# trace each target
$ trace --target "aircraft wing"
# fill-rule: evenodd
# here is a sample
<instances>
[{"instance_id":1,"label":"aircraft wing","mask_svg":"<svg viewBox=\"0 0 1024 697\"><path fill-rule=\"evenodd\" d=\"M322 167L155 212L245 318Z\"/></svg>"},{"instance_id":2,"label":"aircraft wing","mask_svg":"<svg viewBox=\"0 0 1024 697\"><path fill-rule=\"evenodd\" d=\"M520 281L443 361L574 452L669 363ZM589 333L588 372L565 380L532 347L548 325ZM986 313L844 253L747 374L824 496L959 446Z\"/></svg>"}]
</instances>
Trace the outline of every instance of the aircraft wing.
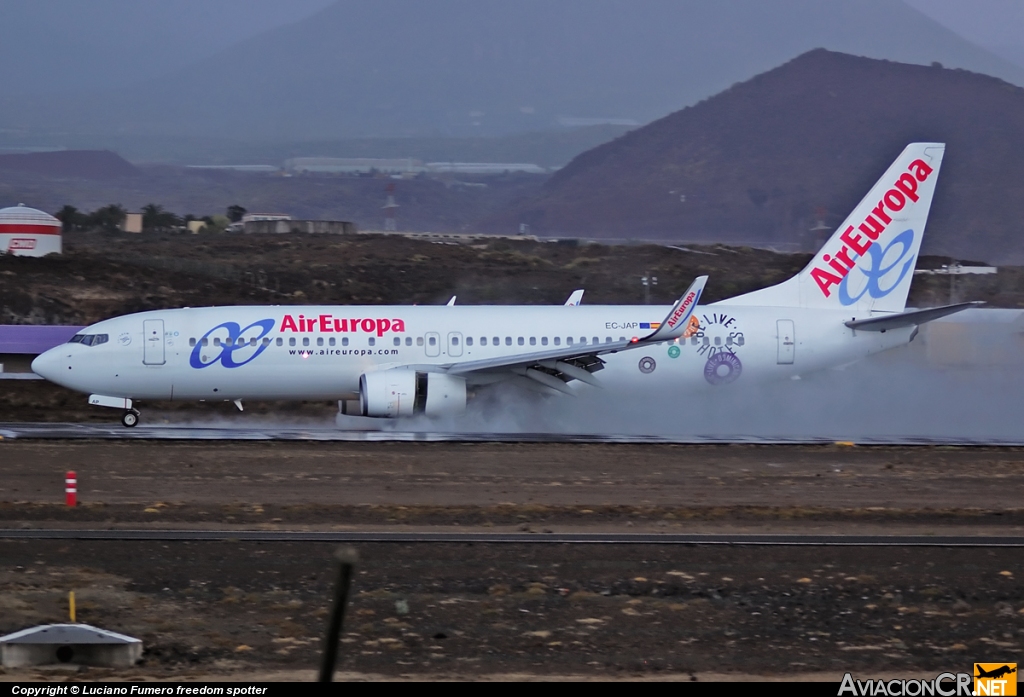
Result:
<instances>
[{"instance_id":1,"label":"aircraft wing","mask_svg":"<svg viewBox=\"0 0 1024 697\"><path fill-rule=\"evenodd\" d=\"M572 393L566 386L567 381L576 380L596 386L601 385L591 374L605 367L601 355L644 347L681 337L688 327L689 320L696 308L707 278L703 276L697 279L676 303L659 327L647 336L600 344L579 344L541 351L442 365L440 369L452 375L459 375L478 383L494 382L510 373L530 379L534 382L561 392Z\"/></svg>"}]
</instances>

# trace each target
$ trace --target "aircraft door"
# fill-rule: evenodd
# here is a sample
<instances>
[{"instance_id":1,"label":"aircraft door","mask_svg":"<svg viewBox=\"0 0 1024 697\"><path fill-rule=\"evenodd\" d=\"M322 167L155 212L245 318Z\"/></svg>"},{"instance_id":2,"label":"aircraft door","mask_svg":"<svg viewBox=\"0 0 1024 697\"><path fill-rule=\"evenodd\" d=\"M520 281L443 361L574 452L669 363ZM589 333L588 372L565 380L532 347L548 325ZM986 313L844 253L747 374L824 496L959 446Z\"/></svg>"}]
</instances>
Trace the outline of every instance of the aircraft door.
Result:
<instances>
[{"instance_id":1,"label":"aircraft door","mask_svg":"<svg viewBox=\"0 0 1024 697\"><path fill-rule=\"evenodd\" d=\"M462 343L463 341L463 337L461 333L457 332L452 332L448 334L448 355L454 357L458 357L462 355L463 351Z\"/></svg>"},{"instance_id":2,"label":"aircraft door","mask_svg":"<svg viewBox=\"0 0 1024 697\"><path fill-rule=\"evenodd\" d=\"M165 362L165 353L164 320L144 320L144 356L143 363L146 365L163 365Z\"/></svg>"},{"instance_id":3,"label":"aircraft door","mask_svg":"<svg viewBox=\"0 0 1024 697\"><path fill-rule=\"evenodd\" d=\"M426 343L425 344L425 354L429 357L436 357L440 355L440 338L438 332L428 332L425 336Z\"/></svg>"},{"instance_id":4,"label":"aircraft door","mask_svg":"<svg viewBox=\"0 0 1024 697\"><path fill-rule=\"evenodd\" d=\"M777 320L778 348L778 364L793 364L795 356L795 324L793 320Z\"/></svg>"}]
</instances>

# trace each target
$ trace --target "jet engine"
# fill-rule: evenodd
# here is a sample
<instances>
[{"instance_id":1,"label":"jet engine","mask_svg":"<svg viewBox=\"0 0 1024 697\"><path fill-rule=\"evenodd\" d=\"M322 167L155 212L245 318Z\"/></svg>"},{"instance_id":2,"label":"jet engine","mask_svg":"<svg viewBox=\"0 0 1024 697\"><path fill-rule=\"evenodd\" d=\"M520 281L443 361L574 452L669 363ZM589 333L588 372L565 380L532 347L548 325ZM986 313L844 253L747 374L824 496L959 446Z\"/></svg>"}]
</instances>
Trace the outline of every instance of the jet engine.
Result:
<instances>
[{"instance_id":1,"label":"jet engine","mask_svg":"<svg viewBox=\"0 0 1024 697\"><path fill-rule=\"evenodd\" d=\"M359 403L362 416L391 418L421 414L436 416L460 413L466 408L466 383L463 378L432 372L422 372L406 369L391 369L366 373L360 377Z\"/></svg>"}]
</instances>

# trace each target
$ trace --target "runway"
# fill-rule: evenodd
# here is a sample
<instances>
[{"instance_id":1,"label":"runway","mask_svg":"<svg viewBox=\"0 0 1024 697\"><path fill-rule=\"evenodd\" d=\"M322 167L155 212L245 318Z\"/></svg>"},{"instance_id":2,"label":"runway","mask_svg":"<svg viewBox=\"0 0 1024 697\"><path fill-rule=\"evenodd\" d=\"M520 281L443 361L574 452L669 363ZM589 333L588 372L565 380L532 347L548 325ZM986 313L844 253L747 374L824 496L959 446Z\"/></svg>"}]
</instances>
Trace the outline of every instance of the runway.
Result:
<instances>
[{"instance_id":1,"label":"runway","mask_svg":"<svg viewBox=\"0 0 1024 697\"><path fill-rule=\"evenodd\" d=\"M983 439L900 436L861 437L851 439L835 436L824 437L750 436L713 434L680 436L656 435L514 432L438 432L387 430L352 430L326 426L254 426L210 427L187 425L141 425L135 428L126 428L117 423L108 424L91 423L1 422L0 427L0 440L97 440L120 441L297 441L320 442L385 442L482 443L489 442L512 443L551 443L556 442L602 444L751 444L774 445L829 444L839 441L865 445L943 445L1024 446L1024 439L1010 440L987 437Z\"/></svg>"},{"instance_id":2,"label":"runway","mask_svg":"<svg viewBox=\"0 0 1024 697\"><path fill-rule=\"evenodd\" d=\"M152 541L204 542L209 541L255 542L397 543L408 544L513 544L682 545L753 546L884 547L963 547L984 548L1024 547L1024 536L827 535L805 534L684 534L662 533L470 533L448 532L353 532L230 530L129 530L11 529L0 531L0 539L25 540Z\"/></svg>"}]
</instances>

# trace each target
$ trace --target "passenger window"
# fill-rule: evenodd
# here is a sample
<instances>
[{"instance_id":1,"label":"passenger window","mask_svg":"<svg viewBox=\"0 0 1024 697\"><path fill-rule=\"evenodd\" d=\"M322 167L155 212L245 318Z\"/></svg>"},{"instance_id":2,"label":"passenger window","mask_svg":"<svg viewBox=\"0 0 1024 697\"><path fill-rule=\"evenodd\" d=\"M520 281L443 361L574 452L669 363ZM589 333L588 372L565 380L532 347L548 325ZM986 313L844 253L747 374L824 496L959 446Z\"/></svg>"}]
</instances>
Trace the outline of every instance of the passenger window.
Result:
<instances>
[{"instance_id":1,"label":"passenger window","mask_svg":"<svg viewBox=\"0 0 1024 697\"><path fill-rule=\"evenodd\" d=\"M709 346L710 344L710 338L706 336L704 337L703 338L703 343L705 346Z\"/></svg>"},{"instance_id":2,"label":"passenger window","mask_svg":"<svg viewBox=\"0 0 1024 697\"><path fill-rule=\"evenodd\" d=\"M281 337L277 337L275 342L277 346L282 346L283 344L283 340Z\"/></svg>"},{"instance_id":3,"label":"passenger window","mask_svg":"<svg viewBox=\"0 0 1024 697\"><path fill-rule=\"evenodd\" d=\"M334 337L330 337L328 341L328 345L332 347L336 346L336 338Z\"/></svg>"},{"instance_id":4,"label":"passenger window","mask_svg":"<svg viewBox=\"0 0 1024 697\"><path fill-rule=\"evenodd\" d=\"M512 344L512 337L506 337L505 340L505 345L507 346L511 346Z\"/></svg>"},{"instance_id":5,"label":"passenger window","mask_svg":"<svg viewBox=\"0 0 1024 697\"><path fill-rule=\"evenodd\" d=\"M221 344L221 340L218 338L214 338L214 346L215 346L219 347Z\"/></svg>"},{"instance_id":6,"label":"passenger window","mask_svg":"<svg viewBox=\"0 0 1024 697\"><path fill-rule=\"evenodd\" d=\"M416 345L420 347L424 346L424 341L423 337L417 337L416 340Z\"/></svg>"},{"instance_id":7,"label":"passenger window","mask_svg":"<svg viewBox=\"0 0 1024 697\"><path fill-rule=\"evenodd\" d=\"M473 338L471 337L466 337L466 345L469 346L473 346Z\"/></svg>"},{"instance_id":8,"label":"passenger window","mask_svg":"<svg viewBox=\"0 0 1024 697\"><path fill-rule=\"evenodd\" d=\"M525 342L524 337L518 337L518 341L517 342L519 346L521 346L525 345Z\"/></svg>"},{"instance_id":9,"label":"passenger window","mask_svg":"<svg viewBox=\"0 0 1024 697\"><path fill-rule=\"evenodd\" d=\"M189 346L193 348L196 344L196 339L194 338L190 338L189 342Z\"/></svg>"},{"instance_id":10,"label":"passenger window","mask_svg":"<svg viewBox=\"0 0 1024 697\"><path fill-rule=\"evenodd\" d=\"M487 346L487 337L481 337L480 340L480 345L483 346Z\"/></svg>"},{"instance_id":11,"label":"passenger window","mask_svg":"<svg viewBox=\"0 0 1024 697\"><path fill-rule=\"evenodd\" d=\"M250 346L256 346L257 344L257 339L254 337L250 339Z\"/></svg>"},{"instance_id":12,"label":"passenger window","mask_svg":"<svg viewBox=\"0 0 1024 697\"><path fill-rule=\"evenodd\" d=\"M572 346L573 344L573 338L571 337L567 337L566 340L566 345L568 346Z\"/></svg>"},{"instance_id":13,"label":"passenger window","mask_svg":"<svg viewBox=\"0 0 1024 697\"><path fill-rule=\"evenodd\" d=\"M264 338L261 343L265 347L270 345L271 341L269 338Z\"/></svg>"},{"instance_id":14,"label":"passenger window","mask_svg":"<svg viewBox=\"0 0 1024 697\"><path fill-rule=\"evenodd\" d=\"M458 346L460 342L458 337L452 337L451 340L453 346Z\"/></svg>"},{"instance_id":15,"label":"passenger window","mask_svg":"<svg viewBox=\"0 0 1024 697\"><path fill-rule=\"evenodd\" d=\"M203 338L201 342L204 347L208 346L209 344L209 339L207 338Z\"/></svg>"},{"instance_id":16,"label":"passenger window","mask_svg":"<svg viewBox=\"0 0 1024 697\"><path fill-rule=\"evenodd\" d=\"M626 339L625 337L621 336L619 337L619 341L625 341Z\"/></svg>"},{"instance_id":17,"label":"passenger window","mask_svg":"<svg viewBox=\"0 0 1024 697\"><path fill-rule=\"evenodd\" d=\"M408 346L412 346L412 338L410 337L406 337L405 340L405 345Z\"/></svg>"},{"instance_id":18,"label":"passenger window","mask_svg":"<svg viewBox=\"0 0 1024 697\"><path fill-rule=\"evenodd\" d=\"M368 341L370 347L371 346L375 346L375 339L374 337L370 337Z\"/></svg>"},{"instance_id":19,"label":"passenger window","mask_svg":"<svg viewBox=\"0 0 1024 697\"><path fill-rule=\"evenodd\" d=\"M296 344L296 338L294 337L290 337L289 340L289 346L293 346L293 348Z\"/></svg>"},{"instance_id":20,"label":"passenger window","mask_svg":"<svg viewBox=\"0 0 1024 697\"><path fill-rule=\"evenodd\" d=\"M555 338L554 336L554 345L556 346L560 346L561 344L561 338L556 336Z\"/></svg>"},{"instance_id":21,"label":"passenger window","mask_svg":"<svg viewBox=\"0 0 1024 697\"><path fill-rule=\"evenodd\" d=\"M736 340L737 345L742 346L744 346L745 342L745 337L741 334Z\"/></svg>"},{"instance_id":22,"label":"passenger window","mask_svg":"<svg viewBox=\"0 0 1024 697\"><path fill-rule=\"evenodd\" d=\"M612 337L606 337L605 343L612 343Z\"/></svg>"},{"instance_id":23,"label":"passenger window","mask_svg":"<svg viewBox=\"0 0 1024 697\"><path fill-rule=\"evenodd\" d=\"M537 340L536 337L530 337L530 338L529 342L531 346L535 346L537 344Z\"/></svg>"},{"instance_id":24,"label":"passenger window","mask_svg":"<svg viewBox=\"0 0 1024 697\"><path fill-rule=\"evenodd\" d=\"M592 343L595 344L595 345L600 343L599 337L593 337L592 339Z\"/></svg>"},{"instance_id":25,"label":"passenger window","mask_svg":"<svg viewBox=\"0 0 1024 697\"><path fill-rule=\"evenodd\" d=\"M542 337L541 340L541 345L543 346L547 346L548 344L548 338L546 337Z\"/></svg>"},{"instance_id":26,"label":"passenger window","mask_svg":"<svg viewBox=\"0 0 1024 697\"><path fill-rule=\"evenodd\" d=\"M343 337L342 340L342 346L347 346L349 345L349 341L348 337Z\"/></svg>"},{"instance_id":27,"label":"passenger window","mask_svg":"<svg viewBox=\"0 0 1024 697\"><path fill-rule=\"evenodd\" d=\"M728 336L725 342L727 347L728 345L730 348L733 344L733 338L732 336Z\"/></svg>"},{"instance_id":28,"label":"passenger window","mask_svg":"<svg viewBox=\"0 0 1024 697\"><path fill-rule=\"evenodd\" d=\"M584 345L587 343L586 338L587 337L580 337L579 343Z\"/></svg>"},{"instance_id":29,"label":"passenger window","mask_svg":"<svg viewBox=\"0 0 1024 697\"><path fill-rule=\"evenodd\" d=\"M722 342L722 338L720 336L716 336L714 342L716 346L721 346Z\"/></svg>"},{"instance_id":30,"label":"passenger window","mask_svg":"<svg viewBox=\"0 0 1024 697\"><path fill-rule=\"evenodd\" d=\"M699 337L694 336L692 337L691 338L691 345L698 345L699 341Z\"/></svg>"},{"instance_id":31,"label":"passenger window","mask_svg":"<svg viewBox=\"0 0 1024 697\"><path fill-rule=\"evenodd\" d=\"M303 337L302 341L302 345L305 347L309 347L310 342L308 337Z\"/></svg>"},{"instance_id":32,"label":"passenger window","mask_svg":"<svg viewBox=\"0 0 1024 697\"><path fill-rule=\"evenodd\" d=\"M318 337L317 340L317 346L321 347L325 344L324 343L323 337Z\"/></svg>"},{"instance_id":33,"label":"passenger window","mask_svg":"<svg viewBox=\"0 0 1024 697\"><path fill-rule=\"evenodd\" d=\"M399 337L395 337L393 341L394 346L400 346L401 344L401 338Z\"/></svg>"},{"instance_id":34,"label":"passenger window","mask_svg":"<svg viewBox=\"0 0 1024 697\"><path fill-rule=\"evenodd\" d=\"M492 343L495 347L500 345L500 341L499 337L493 337L492 339Z\"/></svg>"}]
</instances>

